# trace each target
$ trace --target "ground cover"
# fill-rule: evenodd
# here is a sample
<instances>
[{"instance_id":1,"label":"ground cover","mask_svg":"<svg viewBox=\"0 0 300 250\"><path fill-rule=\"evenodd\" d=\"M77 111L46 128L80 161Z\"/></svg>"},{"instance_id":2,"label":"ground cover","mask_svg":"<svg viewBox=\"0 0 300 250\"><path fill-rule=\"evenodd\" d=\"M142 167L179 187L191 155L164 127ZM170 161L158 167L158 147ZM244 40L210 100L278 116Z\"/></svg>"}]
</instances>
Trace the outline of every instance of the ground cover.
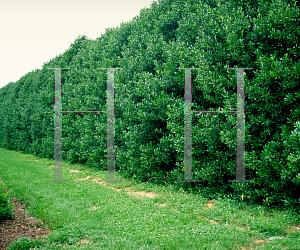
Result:
<instances>
[{"instance_id":1,"label":"ground cover","mask_svg":"<svg viewBox=\"0 0 300 250\"><path fill-rule=\"evenodd\" d=\"M9 196L18 209L14 227L5 228L7 221L1 222L0 239L3 243L4 234L9 235L8 229L18 228L23 230L17 230L9 249L17 249L18 245L24 247L18 249L300 249L299 214L288 210L270 209L266 206L260 205L250 205L239 201L226 198L215 200L208 200L199 195L188 193L181 189L176 191L173 185L159 187L150 183L138 183L130 179L125 179L116 173L116 179L124 179L121 183L102 183L97 181L105 179L105 172L79 165L63 162L63 178L72 182L46 182L54 177L53 160L51 160L0 148L0 178L7 186ZM29 240L38 238L40 241ZM30 223L32 228L28 230Z\"/></svg>"}]
</instances>

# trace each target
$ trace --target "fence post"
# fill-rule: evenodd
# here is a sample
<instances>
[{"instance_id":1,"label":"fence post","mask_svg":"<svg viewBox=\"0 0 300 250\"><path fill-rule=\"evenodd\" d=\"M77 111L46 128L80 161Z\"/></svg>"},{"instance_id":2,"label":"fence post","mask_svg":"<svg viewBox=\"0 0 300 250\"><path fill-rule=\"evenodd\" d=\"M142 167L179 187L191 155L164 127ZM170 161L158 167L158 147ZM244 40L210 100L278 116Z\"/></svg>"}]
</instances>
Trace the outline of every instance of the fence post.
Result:
<instances>
[{"instance_id":1,"label":"fence post","mask_svg":"<svg viewBox=\"0 0 300 250\"><path fill-rule=\"evenodd\" d=\"M54 180L46 180L46 182L68 182L71 180L62 180L62 122L61 113L105 113L105 111L94 110L78 111L62 111L61 92L61 69L70 69L68 68L47 68L50 69L55 69L55 91L54 108L55 112L54 117L55 122L54 123ZM114 88L113 84L114 80L114 68L108 68L107 83L107 101L108 99L107 108L107 162L108 180L103 180L106 182L122 182L122 180L114 180L114 172L115 156L114 147ZM60 107L56 104L59 103Z\"/></svg>"},{"instance_id":2,"label":"fence post","mask_svg":"<svg viewBox=\"0 0 300 250\"><path fill-rule=\"evenodd\" d=\"M106 169L107 173L107 180L99 180L99 182L124 182L124 180L115 180L115 160L114 139L114 126L115 118L114 97L114 70L120 68L99 68L102 69L107 69L107 165Z\"/></svg>"},{"instance_id":3,"label":"fence post","mask_svg":"<svg viewBox=\"0 0 300 250\"><path fill-rule=\"evenodd\" d=\"M196 68L178 68L181 69L185 69L185 92L184 96L185 100L185 128L184 149L184 180L177 180L174 182L201 182L201 180L192 180L192 137L191 116L191 109L192 97L191 76L191 70Z\"/></svg>"},{"instance_id":4,"label":"fence post","mask_svg":"<svg viewBox=\"0 0 300 250\"><path fill-rule=\"evenodd\" d=\"M237 113L237 138L236 161L236 180L228 180L228 182L250 182L253 180L245 180L245 150L244 143L245 121L245 101L244 78L243 74L245 69L253 69L251 68L228 68L237 70L237 110L231 111L193 111L194 114L198 112L203 113ZM191 85L191 69L195 68L185 68L185 130L184 153L184 180L177 180L174 182L201 182L201 180L192 180L192 140L191 117L192 88Z\"/></svg>"},{"instance_id":5,"label":"fence post","mask_svg":"<svg viewBox=\"0 0 300 250\"><path fill-rule=\"evenodd\" d=\"M54 180L46 180L46 182L70 182L70 180L63 180L62 177L62 120L61 116L62 112L61 93L61 69L70 69L68 68L47 68L50 69L55 69L55 88L54 109L55 113L54 118Z\"/></svg>"},{"instance_id":6,"label":"fence post","mask_svg":"<svg viewBox=\"0 0 300 250\"><path fill-rule=\"evenodd\" d=\"M228 180L228 182L250 182L253 180L245 180L245 148L244 144L245 124L245 100L244 77L244 70L247 69L253 69L251 68L228 68L231 69L236 69L237 71L237 138L236 161L236 180Z\"/></svg>"}]
</instances>

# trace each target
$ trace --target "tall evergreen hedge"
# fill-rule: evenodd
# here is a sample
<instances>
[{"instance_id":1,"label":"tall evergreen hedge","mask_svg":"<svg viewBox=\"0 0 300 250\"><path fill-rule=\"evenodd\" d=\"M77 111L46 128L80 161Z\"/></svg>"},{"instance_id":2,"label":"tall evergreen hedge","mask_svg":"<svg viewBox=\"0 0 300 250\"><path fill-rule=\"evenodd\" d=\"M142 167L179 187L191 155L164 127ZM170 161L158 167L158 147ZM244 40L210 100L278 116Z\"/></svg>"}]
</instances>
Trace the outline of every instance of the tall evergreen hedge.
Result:
<instances>
[{"instance_id":1,"label":"tall evergreen hedge","mask_svg":"<svg viewBox=\"0 0 300 250\"><path fill-rule=\"evenodd\" d=\"M236 114L192 113L193 157L193 178L203 180L199 184L177 183L184 188L192 187L209 197L226 194L243 195L253 201L273 205L299 206L300 164L300 90L299 86L300 66L299 56L300 20L299 2L292 0L272 0L242 1L224 0L182 1L160 0L152 3L150 8L143 9L138 16L114 29L107 29L105 34L93 41L84 36L78 37L66 52L45 63L41 70L36 70L27 74L19 80L0 89L1 147L53 158L54 150L53 134L54 71L45 69L51 67L71 68L62 72L62 94L63 110L106 110L106 71L98 68L121 67L115 74L115 132L116 170L142 181L147 181L153 177L163 177L150 180L159 183L171 183L184 177L183 165L184 151L184 71L176 68L183 67L199 68L192 71L193 110L236 110L236 72L228 67L253 68L245 71L245 121L246 179L253 183L228 183L228 179L235 179L236 169ZM63 159L105 169L106 163L106 114L63 114Z\"/></svg>"}]
</instances>

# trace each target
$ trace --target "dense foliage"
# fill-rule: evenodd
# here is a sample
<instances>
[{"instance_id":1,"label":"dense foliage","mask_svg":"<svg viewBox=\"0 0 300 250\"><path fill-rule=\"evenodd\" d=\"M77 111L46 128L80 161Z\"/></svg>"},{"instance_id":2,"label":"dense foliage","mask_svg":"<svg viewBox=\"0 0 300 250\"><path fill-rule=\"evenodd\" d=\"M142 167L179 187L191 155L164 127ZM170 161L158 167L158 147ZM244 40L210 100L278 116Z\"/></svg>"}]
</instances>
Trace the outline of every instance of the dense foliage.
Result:
<instances>
[{"instance_id":1,"label":"dense foliage","mask_svg":"<svg viewBox=\"0 0 300 250\"><path fill-rule=\"evenodd\" d=\"M13 213L12 209L13 209L12 205L9 200L8 196L6 192L6 187L3 182L0 182L0 221L6 220L7 219L11 219L13 215Z\"/></svg>"},{"instance_id":2,"label":"dense foliage","mask_svg":"<svg viewBox=\"0 0 300 250\"><path fill-rule=\"evenodd\" d=\"M246 176L253 183L228 183L228 179L235 179L236 169L236 114L192 114L193 158L193 179L200 179L203 183L177 183L184 188L192 187L209 197L226 194L243 195L253 201L273 205L283 204L295 206L299 204L300 166L299 160L300 156L300 63L299 59L300 21L299 2L290 0L269 0L245 1L221 0L185 1L159 0L141 11L140 15L114 29L107 29L105 34L93 41L84 36L78 38L65 53L44 64L41 70L30 72L15 83L11 83L0 90L1 147L52 158L54 153L53 128L54 71L45 68L50 67L71 68L62 72L62 100L63 110L105 110L106 100L106 71L98 68L122 67L115 74L115 131L116 171L145 182L154 176L153 182L162 183L166 180L169 184L184 177L183 165L184 151L184 70L175 69L181 67L193 67L192 76L193 101L191 110L236 110L236 72L228 67L250 67L254 69L245 71L245 90L246 122L245 126ZM63 114L63 159L86 164L104 169L106 165L106 114Z\"/></svg>"}]
</instances>

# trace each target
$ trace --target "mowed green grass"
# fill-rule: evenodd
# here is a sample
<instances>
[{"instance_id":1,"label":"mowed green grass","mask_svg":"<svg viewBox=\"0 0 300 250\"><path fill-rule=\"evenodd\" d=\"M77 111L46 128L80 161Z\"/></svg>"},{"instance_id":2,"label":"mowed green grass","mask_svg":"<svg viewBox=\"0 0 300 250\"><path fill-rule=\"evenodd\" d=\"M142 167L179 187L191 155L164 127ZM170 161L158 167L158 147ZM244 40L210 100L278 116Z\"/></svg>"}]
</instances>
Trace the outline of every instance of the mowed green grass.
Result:
<instances>
[{"instance_id":1,"label":"mowed green grass","mask_svg":"<svg viewBox=\"0 0 300 250\"><path fill-rule=\"evenodd\" d=\"M286 210L268 210L265 206L255 205L247 205L241 202L223 198L210 203L214 205L208 208L206 199L197 194L188 194L182 190L176 192L172 185L165 187L159 187L150 183L138 184L127 178L123 183L110 183L103 185L91 180L95 178L105 179L105 171L100 171L81 165L74 165L63 162L62 178L72 182L45 182L54 178L53 160L38 158L34 156L0 148L0 177L10 191L10 195L28 203L27 210L30 215L43 220L52 233L45 237L46 245L34 249L114 249L213 249L300 249L299 214ZM135 190L155 193L158 197L152 198L132 195L126 192L125 187ZM267 239L271 237L283 237L272 241ZM70 173L69 169L77 169L81 171ZM124 179L116 173L116 179ZM84 180L78 180L88 176L91 178ZM122 188L118 191L111 188Z\"/></svg>"}]
</instances>

